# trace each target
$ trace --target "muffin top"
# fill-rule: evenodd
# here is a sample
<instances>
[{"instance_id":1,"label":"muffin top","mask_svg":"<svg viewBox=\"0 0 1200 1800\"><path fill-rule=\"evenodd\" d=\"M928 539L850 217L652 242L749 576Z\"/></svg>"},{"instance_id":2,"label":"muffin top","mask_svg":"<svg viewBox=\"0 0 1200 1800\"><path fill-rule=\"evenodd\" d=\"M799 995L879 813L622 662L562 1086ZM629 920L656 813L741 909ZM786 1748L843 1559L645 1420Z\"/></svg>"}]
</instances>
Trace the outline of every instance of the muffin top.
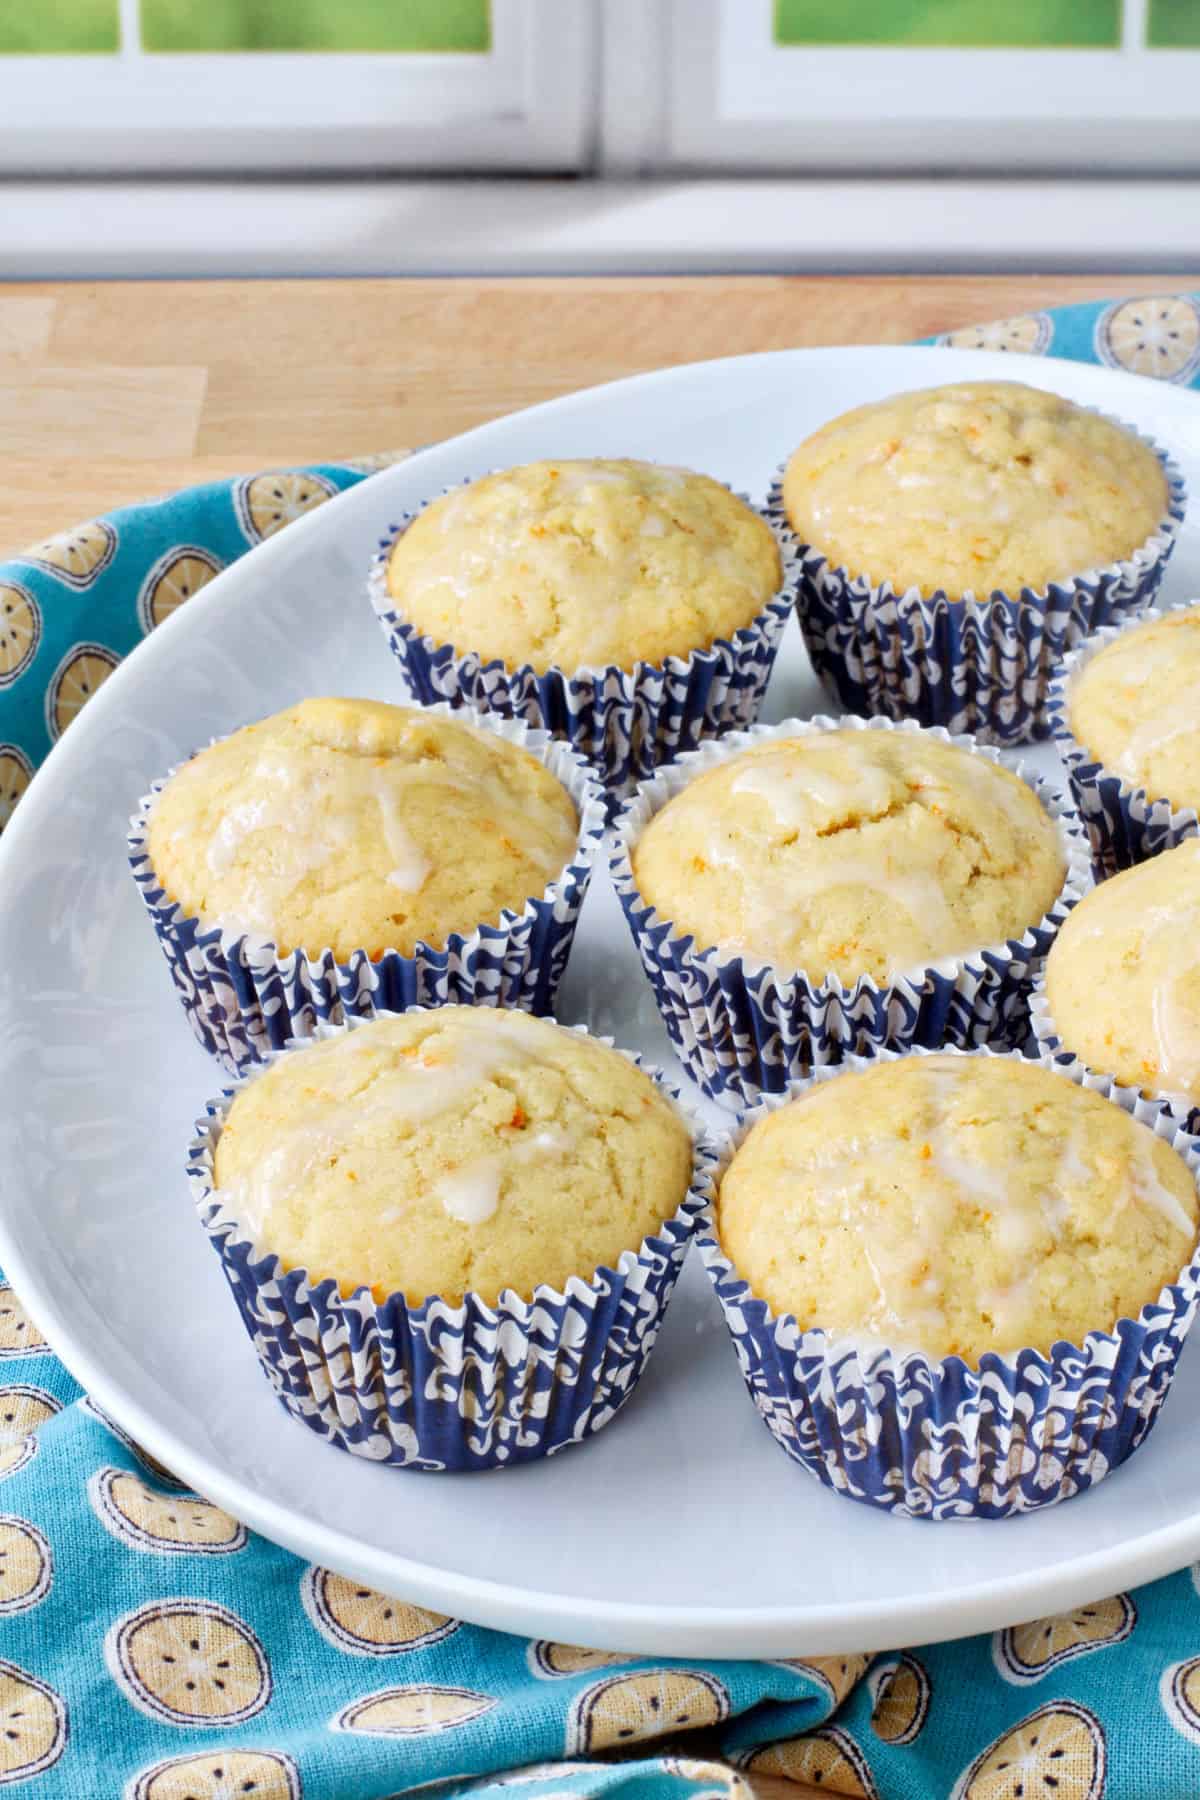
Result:
<instances>
[{"instance_id":1,"label":"muffin top","mask_svg":"<svg viewBox=\"0 0 1200 1800\"><path fill-rule=\"evenodd\" d=\"M1167 481L1156 454L1133 433L1052 393L1011 382L966 382L907 393L856 408L823 426L794 451L782 482L785 512L800 538L824 554L831 564L902 592L916 586L928 595L942 589L950 598L1044 588L1127 557L1153 533L1166 514Z\"/></svg>"},{"instance_id":2,"label":"muffin top","mask_svg":"<svg viewBox=\"0 0 1200 1800\"><path fill-rule=\"evenodd\" d=\"M1195 1245L1198 1208L1193 1175L1175 1150L1112 1102L1038 1065L1005 1058L918 1054L825 1081L754 1125L719 1185L718 1230L725 1252L758 1297L808 1326L976 1363L983 1352L1049 1348L1136 1315L1187 1264Z\"/></svg>"},{"instance_id":3,"label":"muffin top","mask_svg":"<svg viewBox=\"0 0 1200 1800\"><path fill-rule=\"evenodd\" d=\"M1046 995L1050 1016L1065 1047L1093 1069L1112 1075L1126 1085L1178 1095L1200 1105L1200 959L1196 947L1200 934L1200 839L1192 838L1140 865L1116 875L1086 895L1066 921L1052 947L1046 964Z\"/></svg>"},{"instance_id":4,"label":"muffin top","mask_svg":"<svg viewBox=\"0 0 1200 1800\"><path fill-rule=\"evenodd\" d=\"M148 834L149 859L166 894L204 922L264 934L285 955L298 946L315 955L329 947L341 962L358 949L412 953L418 941L441 946L452 932L468 933L543 892L570 860L579 828L573 801L561 783L532 754L487 731L425 711L362 700L310 699L242 730L201 752L171 778L154 804Z\"/></svg>"},{"instance_id":5,"label":"muffin top","mask_svg":"<svg viewBox=\"0 0 1200 1800\"><path fill-rule=\"evenodd\" d=\"M491 1304L509 1287L527 1298L541 1282L561 1288L572 1274L589 1279L671 1218L687 1195L692 1167L691 1136L679 1112L650 1078L616 1051L544 1019L490 1008L445 1007L381 1019L286 1055L237 1093L217 1146L214 1178L222 1200L260 1247L318 1279L334 1277L345 1294L367 1285L379 1300L402 1291L412 1305L433 1294L457 1301L471 1291Z\"/></svg>"},{"instance_id":6,"label":"muffin top","mask_svg":"<svg viewBox=\"0 0 1200 1800\"><path fill-rule=\"evenodd\" d=\"M1186 611L1172 612L1123 633L1087 661L1068 688L1068 720L1072 733L1092 758L1156 799L1165 799L1174 807L1200 809L1200 606Z\"/></svg>"},{"instance_id":7,"label":"muffin top","mask_svg":"<svg viewBox=\"0 0 1200 1800\"><path fill-rule=\"evenodd\" d=\"M770 738L709 769L666 804L648 825L632 853L634 876L642 897L702 950L712 947L819 979L830 971L846 984L866 973L878 982L956 954L1019 937L1051 908L1065 879L1065 861L1055 825L1025 781L990 760L924 733L841 729Z\"/></svg>"},{"instance_id":8,"label":"muffin top","mask_svg":"<svg viewBox=\"0 0 1200 1800\"><path fill-rule=\"evenodd\" d=\"M528 664L538 671L656 663L703 648L751 623L782 583L781 559L771 530L757 514L715 479L684 469L629 459L540 461L486 476L429 504L395 542L387 567L387 586L405 619L433 640L516 667Z\"/></svg>"}]
</instances>

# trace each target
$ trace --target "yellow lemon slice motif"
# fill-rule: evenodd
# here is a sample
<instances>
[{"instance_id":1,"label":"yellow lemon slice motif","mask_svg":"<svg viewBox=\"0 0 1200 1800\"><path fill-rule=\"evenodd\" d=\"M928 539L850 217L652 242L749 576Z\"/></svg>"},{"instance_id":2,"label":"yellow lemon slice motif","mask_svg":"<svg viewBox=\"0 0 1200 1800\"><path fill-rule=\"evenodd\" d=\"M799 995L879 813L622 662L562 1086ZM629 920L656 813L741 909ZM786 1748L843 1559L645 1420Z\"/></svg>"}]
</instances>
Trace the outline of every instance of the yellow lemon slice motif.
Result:
<instances>
[{"instance_id":1,"label":"yellow lemon slice motif","mask_svg":"<svg viewBox=\"0 0 1200 1800\"><path fill-rule=\"evenodd\" d=\"M540 1678L558 1678L576 1675L597 1669L639 1660L633 1656L597 1650L546 1640L537 1640L528 1645L527 1659L532 1673Z\"/></svg>"},{"instance_id":2,"label":"yellow lemon slice motif","mask_svg":"<svg viewBox=\"0 0 1200 1800\"><path fill-rule=\"evenodd\" d=\"M0 1388L0 1481L26 1467L37 1451L36 1430L60 1410L60 1403L45 1390L25 1384L12 1384Z\"/></svg>"},{"instance_id":3,"label":"yellow lemon slice motif","mask_svg":"<svg viewBox=\"0 0 1200 1800\"><path fill-rule=\"evenodd\" d=\"M931 1694L929 1675L918 1659L904 1653L872 1673L870 1688L874 1702L870 1722L873 1732L885 1743L899 1745L911 1743L919 1734L927 1718Z\"/></svg>"},{"instance_id":4,"label":"yellow lemon slice motif","mask_svg":"<svg viewBox=\"0 0 1200 1800\"><path fill-rule=\"evenodd\" d=\"M91 1415L132 1454L153 1478L162 1485L178 1490L188 1491L180 1480L160 1462L134 1440L128 1433L103 1411L90 1395L86 1395L76 1404Z\"/></svg>"},{"instance_id":5,"label":"yellow lemon slice motif","mask_svg":"<svg viewBox=\"0 0 1200 1800\"><path fill-rule=\"evenodd\" d=\"M36 600L25 588L16 584L0 584L0 688L10 685L22 674L32 661L41 639L41 615Z\"/></svg>"},{"instance_id":6,"label":"yellow lemon slice motif","mask_svg":"<svg viewBox=\"0 0 1200 1800\"><path fill-rule=\"evenodd\" d=\"M84 589L93 583L112 561L118 545L117 532L106 520L94 520L47 539L23 554L21 560L35 564L73 588Z\"/></svg>"},{"instance_id":7,"label":"yellow lemon slice motif","mask_svg":"<svg viewBox=\"0 0 1200 1800\"><path fill-rule=\"evenodd\" d=\"M118 1620L105 1639L105 1658L111 1674L127 1698L141 1711L174 1724L239 1723L261 1711L271 1697L272 1682L265 1652L251 1629L224 1606L190 1598L148 1604Z\"/></svg>"},{"instance_id":8,"label":"yellow lemon slice motif","mask_svg":"<svg viewBox=\"0 0 1200 1800\"><path fill-rule=\"evenodd\" d=\"M73 720L92 696L118 665L118 657L104 647L93 644L76 645L63 659L53 677L47 692L46 705L46 719L49 735L55 741Z\"/></svg>"},{"instance_id":9,"label":"yellow lemon slice motif","mask_svg":"<svg viewBox=\"0 0 1200 1800\"><path fill-rule=\"evenodd\" d=\"M1175 1729L1195 1743L1200 1743L1200 1657L1194 1657L1165 1669L1160 1685L1160 1699L1168 1718Z\"/></svg>"},{"instance_id":10,"label":"yellow lemon slice motif","mask_svg":"<svg viewBox=\"0 0 1200 1800\"><path fill-rule=\"evenodd\" d=\"M1002 351L1029 354L1043 354L1049 346L1053 328L1051 319L1044 312L1015 316L961 328L942 334L937 341L940 346L967 349Z\"/></svg>"},{"instance_id":11,"label":"yellow lemon slice motif","mask_svg":"<svg viewBox=\"0 0 1200 1800\"><path fill-rule=\"evenodd\" d=\"M325 1569L311 1565L301 1579L301 1597L306 1613L319 1632L336 1647L353 1655L382 1656L417 1650L442 1640L458 1630L460 1621L395 1599Z\"/></svg>"},{"instance_id":12,"label":"yellow lemon slice motif","mask_svg":"<svg viewBox=\"0 0 1200 1800\"><path fill-rule=\"evenodd\" d=\"M776 1775L818 1787L821 1791L855 1800L880 1800L867 1762L860 1748L845 1730L837 1726L826 1726L800 1737L764 1747L744 1759L743 1766L756 1775Z\"/></svg>"},{"instance_id":13,"label":"yellow lemon slice motif","mask_svg":"<svg viewBox=\"0 0 1200 1800\"><path fill-rule=\"evenodd\" d=\"M301 1800L300 1776L292 1758L282 1753L267 1751L221 1750L169 1759L143 1771L126 1790L127 1800L244 1800Z\"/></svg>"},{"instance_id":14,"label":"yellow lemon slice motif","mask_svg":"<svg viewBox=\"0 0 1200 1800\"><path fill-rule=\"evenodd\" d=\"M1019 1686L1040 1680L1048 1671L1073 1658L1120 1643L1130 1636L1138 1619L1135 1604L1128 1594L1121 1595L999 1632L993 1639L993 1659L1002 1678Z\"/></svg>"},{"instance_id":15,"label":"yellow lemon slice motif","mask_svg":"<svg viewBox=\"0 0 1200 1800\"><path fill-rule=\"evenodd\" d=\"M10 1662L0 1660L0 1785L27 1780L52 1766L62 1754L67 1742L68 1728L67 1709L59 1695L44 1682Z\"/></svg>"},{"instance_id":16,"label":"yellow lemon slice motif","mask_svg":"<svg viewBox=\"0 0 1200 1800\"><path fill-rule=\"evenodd\" d=\"M41 1601L49 1591L53 1577L53 1559L49 1543L41 1532L30 1521L10 1515L0 1515L0 1615L27 1611Z\"/></svg>"},{"instance_id":17,"label":"yellow lemon slice motif","mask_svg":"<svg viewBox=\"0 0 1200 1800\"><path fill-rule=\"evenodd\" d=\"M1186 381L1200 365L1200 307L1189 296L1165 295L1125 301L1107 309L1097 321L1095 339L1097 354L1109 366L1162 379Z\"/></svg>"},{"instance_id":18,"label":"yellow lemon slice motif","mask_svg":"<svg viewBox=\"0 0 1200 1800\"><path fill-rule=\"evenodd\" d=\"M0 1358L7 1358L47 1353L49 1348L43 1335L29 1317L20 1299L8 1283L0 1281Z\"/></svg>"},{"instance_id":19,"label":"yellow lemon slice motif","mask_svg":"<svg viewBox=\"0 0 1200 1800\"><path fill-rule=\"evenodd\" d=\"M953 1800L1100 1800L1105 1785L1106 1749L1103 1731L1097 1718L1081 1705L1066 1701L1044 1706L999 1738L966 1770L953 1790Z\"/></svg>"},{"instance_id":20,"label":"yellow lemon slice motif","mask_svg":"<svg viewBox=\"0 0 1200 1800\"><path fill-rule=\"evenodd\" d=\"M207 550L192 545L179 545L170 550L154 564L142 585L137 602L138 616L143 632L148 634L210 581L220 571L221 565Z\"/></svg>"},{"instance_id":21,"label":"yellow lemon slice motif","mask_svg":"<svg viewBox=\"0 0 1200 1800\"><path fill-rule=\"evenodd\" d=\"M336 492L334 485L322 477L299 471L279 471L264 473L238 483L234 496L239 521L246 536L252 541L261 541L326 501Z\"/></svg>"},{"instance_id":22,"label":"yellow lemon slice motif","mask_svg":"<svg viewBox=\"0 0 1200 1800\"><path fill-rule=\"evenodd\" d=\"M420 1685L386 1689L357 1701L344 1709L331 1722L331 1728L338 1731L388 1737L422 1736L458 1728L478 1719L497 1705L495 1698L463 1688Z\"/></svg>"},{"instance_id":23,"label":"yellow lemon slice motif","mask_svg":"<svg viewBox=\"0 0 1200 1800\"><path fill-rule=\"evenodd\" d=\"M584 1691L573 1703L568 1723L567 1755L582 1755L680 1731L715 1725L729 1715L729 1697L722 1683L709 1673L664 1668L609 1678Z\"/></svg>"},{"instance_id":24,"label":"yellow lemon slice motif","mask_svg":"<svg viewBox=\"0 0 1200 1800\"><path fill-rule=\"evenodd\" d=\"M23 752L12 744L0 744L0 833L4 829L32 778L32 766Z\"/></svg>"},{"instance_id":25,"label":"yellow lemon slice motif","mask_svg":"<svg viewBox=\"0 0 1200 1800\"><path fill-rule=\"evenodd\" d=\"M833 1705L838 1705L857 1684L873 1659L869 1652L839 1656L815 1656L805 1659L782 1659L779 1666L814 1677L826 1690Z\"/></svg>"},{"instance_id":26,"label":"yellow lemon slice motif","mask_svg":"<svg viewBox=\"0 0 1200 1800\"><path fill-rule=\"evenodd\" d=\"M230 1554L243 1548L247 1541L246 1529L228 1513L199 1497L156 1491L129 1472L112 1466L100 1469L88 1482L89 1500L100 1521L110 1533L133 1548L161 1554Z\"/></svg>"}]
</instances>

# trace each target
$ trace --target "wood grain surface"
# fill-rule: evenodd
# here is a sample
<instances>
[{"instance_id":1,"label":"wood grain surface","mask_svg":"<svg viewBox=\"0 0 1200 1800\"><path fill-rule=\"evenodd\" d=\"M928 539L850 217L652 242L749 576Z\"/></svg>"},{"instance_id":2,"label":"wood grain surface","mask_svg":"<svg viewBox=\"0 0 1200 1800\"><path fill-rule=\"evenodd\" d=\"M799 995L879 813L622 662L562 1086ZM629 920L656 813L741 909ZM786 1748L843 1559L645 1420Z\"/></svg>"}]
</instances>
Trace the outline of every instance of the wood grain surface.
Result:
<instances>
[{"instance_id":1,"label":"wood grain surface","mask_svg":"<svg viewBox=\"0 0 1200 1800\"><path fill-rule=\"evenodd\" d=\"M1200 288L1200 276L1087 277L755 277L157 282L0 285L0 557L104 509L198 481L264 467L416 447L551 396L659 366L743 352L821 344L905 342L969 324L1071 301ZM763 1800L813 1800L834 1790L758 1777L754 1792Z\"/></svg>"}]
</instances>

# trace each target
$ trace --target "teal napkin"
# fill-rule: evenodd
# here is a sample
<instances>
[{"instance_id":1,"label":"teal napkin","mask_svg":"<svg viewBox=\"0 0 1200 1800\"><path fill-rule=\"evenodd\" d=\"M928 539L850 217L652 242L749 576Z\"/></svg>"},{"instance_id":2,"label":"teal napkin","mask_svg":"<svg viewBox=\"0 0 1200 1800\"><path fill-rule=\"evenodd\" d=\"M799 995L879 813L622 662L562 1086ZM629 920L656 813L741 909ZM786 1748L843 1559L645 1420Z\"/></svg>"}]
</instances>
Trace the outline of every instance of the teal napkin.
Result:
<instances>
[{"instance_id":1,"label":"teal napkin","mask_svg":"<svg viewBox=\"0 0 1200 1800\"><path fill-rule=\"evenodd\" d=\"M907 1652L752 1663L621 1658L489 1632L372 1593L252 1535L209 1502L187 1493L82 1395L5 1284L0 1288L0 1785L47 1800L382 1800L429 1783L442 1796L617 1796L624 1800L747 1796L742 1770L806 1779L825 1792L869 1800L1180 1800L1200 1794L1200 1566L1142 1589L1015 1629ZM344 463L209 484L86 523L0 566L0 830L54 739L140 637L254 543L370 472ZM1200 387L1200 295L1166 295L1031 314L949 334L935 341L1096 361Z\"/></svg>"}]
</instances>

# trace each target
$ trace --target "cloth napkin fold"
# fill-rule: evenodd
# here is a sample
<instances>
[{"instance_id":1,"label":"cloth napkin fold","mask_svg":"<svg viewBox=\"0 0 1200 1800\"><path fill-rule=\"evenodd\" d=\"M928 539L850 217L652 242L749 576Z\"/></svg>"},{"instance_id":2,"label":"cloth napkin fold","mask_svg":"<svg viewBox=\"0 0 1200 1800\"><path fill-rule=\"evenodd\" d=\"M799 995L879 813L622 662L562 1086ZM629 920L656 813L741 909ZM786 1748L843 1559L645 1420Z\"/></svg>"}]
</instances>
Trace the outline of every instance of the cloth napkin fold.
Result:
<instances>
[{"instance_id":1,"label":"cloth napkin fold","mask_svg":"<svg viewBox=\"0 0 1200 1800\"><path fill-rule=\"evenodd\" d=\"M783 1775L861 1800L1174 1800L1200 1795L1200 1565L1141 1589L1005 1632L899 1653L740 1663L615 1657L497 1634L420 1610L303 1563L181 1487L82 1395L7 1285L0 1288L0 1785L47 1800L382 1800L432 1782L436 1794L479 1797L617 1796L621 1800L747 1799L746 1773ZM120 659L157 623L246 550L388 458L218 481L85 523L0 566L0 830L52 743ZM1073 306L949 333L935 342L1100 361L1183 385L1200 386L1200 294Z\"/></svg>"}]
</instances>

